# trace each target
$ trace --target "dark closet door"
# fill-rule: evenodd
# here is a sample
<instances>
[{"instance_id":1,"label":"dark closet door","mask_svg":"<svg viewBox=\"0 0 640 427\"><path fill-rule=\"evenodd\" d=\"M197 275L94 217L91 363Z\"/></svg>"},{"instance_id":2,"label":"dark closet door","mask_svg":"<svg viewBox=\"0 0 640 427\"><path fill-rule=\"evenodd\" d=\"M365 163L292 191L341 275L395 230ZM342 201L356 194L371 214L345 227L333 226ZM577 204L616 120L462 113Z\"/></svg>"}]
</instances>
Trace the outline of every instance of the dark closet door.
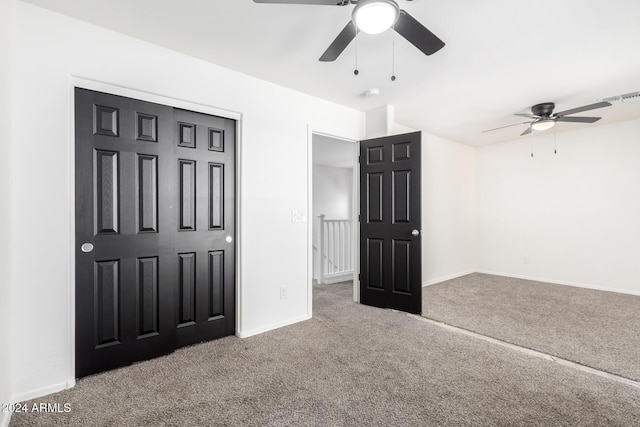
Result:
<instances>
[{"instance_id":1,"label":"dark closet door","mask_svg":"<svg viewBox=\"0 0 640 427\"><path fill-rule=\"evenodd\" d=\"M177 135L176 154L177 180L177 229L174 246L177 258L177 347L235 333L235 130L235 121L214 117L208 115L175 109Z\"/></svg>"},{"instance_id":2,"label":"dark closet door","mask_svg":"<svg viewBox=\"0 0 640 427\"><path fill-rule=\"evenodd\" d=\"M233 269L235 244L203 235L222 231L234 238L234 175L235 121L199 114L200 120L183 120L185 112L169 107L118 96L81 89L75 89L76 157L76 376L80 377L169 353L181 344L216 338L233 333L235 329L234 301L235 273ZM207 227L208 218L218 218L222 210L232 219L221 228ZM206 330L185 340L181 328ZM216 167L229 173L224 175L212 174L208 181L201 175ZM220 271L214 261L219 254L224 261L224 270ZM221 319L225 326L205 328L199 325L219 323ZM214 186L215 182L225 191L223 199ZM211 307L225 307L213 317Z\"/></svg>"},{"instance_id":3,"label":"dark closet door","mask_svg":"<svg viewBox=\"0 0 640 427\"><path fill-rule=\"evenodd\" d=\"M422 310L421 263L420 152L421 134L417 132L408 134L361 141L360 152L360 300L363 304L420 314Z\"/></svg>"}]
</instances>

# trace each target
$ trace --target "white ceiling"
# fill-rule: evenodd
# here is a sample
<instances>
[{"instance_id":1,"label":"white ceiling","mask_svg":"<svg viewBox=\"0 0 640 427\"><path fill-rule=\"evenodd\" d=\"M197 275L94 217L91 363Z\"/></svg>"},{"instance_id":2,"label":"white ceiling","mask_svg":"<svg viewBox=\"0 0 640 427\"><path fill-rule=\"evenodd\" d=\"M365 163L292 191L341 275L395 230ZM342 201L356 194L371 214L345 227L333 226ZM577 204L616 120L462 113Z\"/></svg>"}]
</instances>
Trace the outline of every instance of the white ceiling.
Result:
<instances>
[{"instance_id":1,"label":"white ceiling","mask_svg":"<svg viewBox=\"0 0 640 427\"><path fill-rule=\"evenodd\" d=\"M488 133L483 130L523 121L512 113L527 112L531 105L542 102L556 102L556 112L594 102L606 97L640 90L640 0L560 0L552 2L505 0L398 0L398 4L443 40L447 46L432 56L426 57L400 36L395 36L396 82L391 82L392 32L358 36L358 76L354 76L355 51L353 42L335 62L321 63L319 57L350 19L352 7L301 5L256 4L250 0L25 0L32 3L306 93L363 111L387 104L394 105L396 122L452 140L472 145L515 139L525 129L525 125ZM600 115L604 118L593 126L640 117L640 101L632 101L581 115ZM382 92L377 98L365 98L362 93L373 86ZM556 127L559 132L581 125L561 123Z\"/></svg>"}]
</instances>

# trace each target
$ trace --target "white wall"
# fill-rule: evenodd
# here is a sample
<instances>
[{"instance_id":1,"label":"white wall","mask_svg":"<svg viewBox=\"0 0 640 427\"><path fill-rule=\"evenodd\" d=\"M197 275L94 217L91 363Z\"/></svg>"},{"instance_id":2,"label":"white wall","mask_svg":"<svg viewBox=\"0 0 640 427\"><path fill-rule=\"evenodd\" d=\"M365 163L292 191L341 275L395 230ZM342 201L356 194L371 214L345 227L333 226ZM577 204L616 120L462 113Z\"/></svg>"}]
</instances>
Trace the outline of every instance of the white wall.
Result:
<instances>
[{"instance_id":1,"label":"white wall","mask_svg":"<svg viewBox=\"0 0 640 427\"><path fill-rule=\"evenodd\" d=\"M640 120L610 125L591 127L557 134L558 155L554 155L554 133L477 148L477 270L487 272L640 294ZM529 157L533 141L534 157ZM523 263L523 257L528 257L528 263Z\"/></svg>"},{"instance_id":2,"label":"white wall","mask_svg":"<svg viewBox=\"0 0 640 427\"><path fill-rule=\"evenodd\" d=\"M367 140L368 139L391 135L389 129L390 125L393 121L393 106L385 105L368 111L366 113L366 128L365 126Z\"/></svg>"},{"instance_id":3,"label":"white wall","mask_svg":"<svg viewBox=\"0 0 640 427\"><path fill-rule=\"evenodd\" d=\"M379 137L408 133L417 131L417 130L395 122L395 107L392 105L385 105L373 109L366 112L366 125L365 130L367 139L371 139Z\"/></svg>"},{"instance_id":4,"label":"white wall","mask_svg":"<svg viewBox=\"0 0 640 427\"><path fill-rule=\"evenodd\" d=\"M10 403L12 398L12 388L11 325L12 254L12 178L12 147L13 135L12 88L13 38L15 19L15 0L0 1L0 59L3 64L0 68L0 228L0 376L0 403ZM10 414L0 412L0 427L8 425Z\"/></svg>"},{"instance_id":5,"label":"white wall","mask_svg":"<svg viewBox=\"0 0 640 427\"><path fill-rule=\"evenodd\" d=\"M14 355L14 394L20 400L64 388L71 377L71 299L72 282L70 181L73 175L71 113L71 75L159 95L242 113L241 150L241 276L239 334L245 336L308 318L307 256L308 240L306 224L291 223L291 210L306 212L308 204L307 173L307 139L309 122L344 138L360 139L364 133L364 117L362 113L305 95L144 42L20 2L17 6L16 101L15 206L15 283L13 295ZM279 300L279 286L287 286L287 299Z\"/></svg>"},{"instance_id":6,"label":"white wall","mask_svg":"<svg viewBox=\"0 0 640 427\"><path fill-rule=\"evenodd\" d=\"M319 214L325 214L327 219L349 219L351 216L353 199L352 201L353 169L349 168L336 167L313 164L313 214L316 219Z\"/></svg>"},{"instance_id":7,"label":"white wall","mask_svg":"<svg viewBox=\"0 0 640 427\"><path fill-rule=\"evenodd\" d=\"M428 285L473 272L475 268L474 248L475 208L475 148L454 142L423 132L421 155L422 159L421 180L422 206L422 285Z\"/></svg>"}]
</instances>

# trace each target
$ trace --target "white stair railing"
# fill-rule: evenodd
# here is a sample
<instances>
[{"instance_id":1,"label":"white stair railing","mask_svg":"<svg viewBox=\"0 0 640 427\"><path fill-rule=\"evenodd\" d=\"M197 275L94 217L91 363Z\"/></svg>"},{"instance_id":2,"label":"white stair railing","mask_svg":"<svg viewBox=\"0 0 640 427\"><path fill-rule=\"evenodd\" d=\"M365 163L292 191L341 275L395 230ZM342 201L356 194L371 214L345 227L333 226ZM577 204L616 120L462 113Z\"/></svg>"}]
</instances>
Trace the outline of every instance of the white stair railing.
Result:
<instances>
[{"instance_id":1,"label":"white stair railing","mask_svg":"<svg viewBox=\"0 0 640 427\"><path fill-rule=\"evenodd\" d=\"M353 273L353 220L326 220L324 214L319 216L320 222L318 252L319 258L319 275L318 282L321 284L336 283L342 281L351 280Z\"/></svg>"}]
</instances>

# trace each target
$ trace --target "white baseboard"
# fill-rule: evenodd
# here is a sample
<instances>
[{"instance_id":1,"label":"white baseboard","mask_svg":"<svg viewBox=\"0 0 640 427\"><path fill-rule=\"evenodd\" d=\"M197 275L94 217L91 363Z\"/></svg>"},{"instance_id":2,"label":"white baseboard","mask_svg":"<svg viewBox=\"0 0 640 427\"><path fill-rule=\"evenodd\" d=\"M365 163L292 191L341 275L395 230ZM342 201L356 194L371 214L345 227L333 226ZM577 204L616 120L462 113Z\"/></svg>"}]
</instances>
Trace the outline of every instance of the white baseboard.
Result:
<instances>
[{"instance_id":1,"label":"white baseboard","mask_svg":"<svg viewBox=\"0 0 640 427\"><path fill-rule=\"evenodd\" d=\"M309 320L312 316L305 315L297 318L292 319L267 326L262 327L246 331L239 331L236 335L240 338L246 338L283 327L291 325L302 321Z\"/></svg>"},{"instance_id":2,"label":"white baseboard","mask_svg":"<svg viewBox=\"0 0 640 427\"><path fill-rule=\"evenodd\" d=\"M553 279L512 274L492 271L480 270L478 273L494 275L514 278L548 283L569 286L595 290L613 292L631 295L640 296L640 291L635 291L612 288L608 288L573 282L553 280Z\"/></svg>"},{"instance_id":3,"label":"white baseboard","mask_svg":"<svg viewBox=\"0 0 640 427\"><path fill-rule=\"evenodd\" d=\"M8 427L11 419L11 413L9 412L0 412L0 427Z\"/></svg>"},{"instance_id":4,"label":"white baseboard","mask_svg":"<svg viewBox=\"0 0 640 427\"><path fill-rule=\"evenodd\" d=\"M473 270L469 270L469 271L462 272L440 277L423 282L422 287L424 287L432 285L460 277L470 274L474 272Z\"/></svg>"},{"instance_id":5,"label":"white baseboard","mask_svg":"<svg viewBox=\"0 0 640 427\"><path fill-rule=\"evenodd\" d=\"M351 272L336 274L328 277L324 276L324 283L322 284L333 284L348 281L353 280L353 275L354 275L353 271L349 271Z\"/></svg>"},{"instance_id":6,"label":"white baseboard","mask_svg":"<svg viewBox=\"0 0 640 427\"><path fill-rule=\"evenodd\" d=\"M16 403L22 402L34 399L58 392L72 387L75 385L67 381L38 389L22 393L15 396L13 400Z\"/></svg>"}]
</instances>

